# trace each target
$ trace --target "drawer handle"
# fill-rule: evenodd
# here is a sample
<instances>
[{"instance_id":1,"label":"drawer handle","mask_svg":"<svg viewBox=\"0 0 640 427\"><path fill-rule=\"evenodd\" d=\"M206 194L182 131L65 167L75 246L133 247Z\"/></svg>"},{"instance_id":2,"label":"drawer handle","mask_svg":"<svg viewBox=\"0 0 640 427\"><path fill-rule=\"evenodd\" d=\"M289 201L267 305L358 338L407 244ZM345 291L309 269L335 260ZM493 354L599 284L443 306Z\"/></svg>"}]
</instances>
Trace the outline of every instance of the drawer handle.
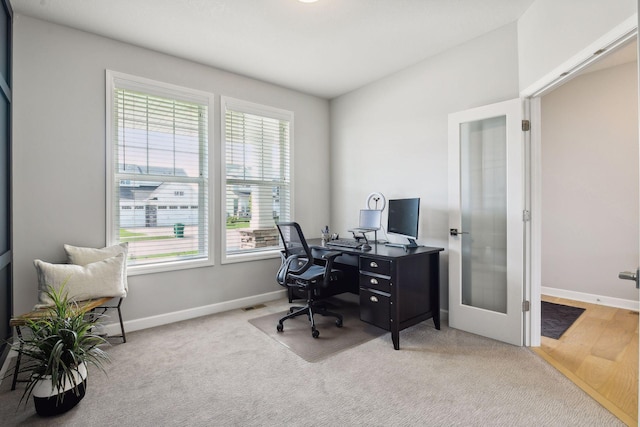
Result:
<instances>
[{"instance_id":1,"label":"drawer handle","mask_svg":"<svg viewBox=\"0 0 640 427\"><path fill-rule=\"evenodd\" d=\"M378 283L377 279L373 278L371 278L370 281L371 284L374 285L378 285Z\"/></svg>"},{"instance_id":2,"label":"drawer handle","mask_svg":"<svg viewBox=\"0 0 640 427\"><path fill-rule=\"evenodd\" d=\"M376 262L372 261L370 263L370 267L375 268L379 267L378 266L378 264Z\"/></svg>"},{"instance_id":3,"label":"drawer handle","mask_svg":"<svg viewBox=\"0 0 640 427\"><path fill-rule=\"evenodd\" d=\"M370 301L376 303L378 302L378 298L375 296L370 296Z\"/></svg>"}]
</instances>

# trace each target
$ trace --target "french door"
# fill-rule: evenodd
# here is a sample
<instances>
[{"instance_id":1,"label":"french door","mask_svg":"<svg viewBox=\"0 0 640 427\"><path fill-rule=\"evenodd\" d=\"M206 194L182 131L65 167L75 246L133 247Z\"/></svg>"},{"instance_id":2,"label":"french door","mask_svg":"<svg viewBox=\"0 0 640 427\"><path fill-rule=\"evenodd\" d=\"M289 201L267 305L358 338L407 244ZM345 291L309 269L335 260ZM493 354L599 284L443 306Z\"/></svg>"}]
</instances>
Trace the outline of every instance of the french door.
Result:
<instances>
[{"instance_id":1,"label":"french door","mask_svg":"<svg viewBox=\"0 0 640 427\"><path fill-rule=\"evenodd\" d=\"M523 345L524 239L525 203L525 155L522 125L522 100L515 99L449 115L449 326L512 344Z\"/></svg>"}]
</instances>

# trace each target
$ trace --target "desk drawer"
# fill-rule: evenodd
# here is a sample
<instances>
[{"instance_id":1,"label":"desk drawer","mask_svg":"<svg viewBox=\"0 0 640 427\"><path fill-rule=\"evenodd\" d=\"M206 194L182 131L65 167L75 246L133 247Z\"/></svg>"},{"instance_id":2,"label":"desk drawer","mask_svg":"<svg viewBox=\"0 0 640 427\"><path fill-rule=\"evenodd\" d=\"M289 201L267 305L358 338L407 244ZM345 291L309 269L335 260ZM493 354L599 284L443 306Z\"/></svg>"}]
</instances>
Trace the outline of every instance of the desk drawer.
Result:
<instances>
[{"instance_id":1,"label":"desk drawer","mask_svg":"<svg viewBox=\"0 0 640 427\"><path fill-rule=\"evenodd\" d=\"M360 319L365 322L375 325L386 330L390 330L390 298L389 294L365 288L360 288Z\"/></svg>"},{"instance_id":2,"label":"desk drawer","mask_svg":"<svg viewBox=\"0 0 640 427\"><path fill-rule=\"evenodd\" d=\"M370 272L382 275L389 276L391 275L391 261L361 256L360 259L360 270L363 271Z\"/></svg>"},{"instance_id":3,"label":"desk drawer","mask_svg":"<svg viewBox=\"0 0 640 427\"><path fill-rule=\"evenodd\" d=\"M359 284L360 288L370 288L388 293L391 293L390 279L378 276L372 276L365 274L360 273Z\"/></svg>"}]
</instances>

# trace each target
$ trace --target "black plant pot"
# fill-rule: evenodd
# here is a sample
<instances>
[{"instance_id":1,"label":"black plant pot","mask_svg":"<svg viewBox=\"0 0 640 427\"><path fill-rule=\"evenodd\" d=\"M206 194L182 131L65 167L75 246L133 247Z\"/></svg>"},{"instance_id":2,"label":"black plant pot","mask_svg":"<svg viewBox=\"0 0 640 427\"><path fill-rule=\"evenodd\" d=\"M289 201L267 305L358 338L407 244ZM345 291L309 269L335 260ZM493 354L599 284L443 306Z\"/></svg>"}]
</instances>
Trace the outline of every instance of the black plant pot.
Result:
<instances>
[{"instance_id":1,"label":"black plant pot","mask_svg":"<svg viewBox=\"0 0 640 427\"><path fill-rule=\"evenodd\" d=\"M48 397L39 397L33 396L36 412L41 416L49 416L58 415L68 411L78 404L85 395L86 385L86 378L74 388L67 390L62 393L63 396L55 395Z\"/></svg>"},{"instance_id":2,"label":"black plant pot","mask_svg":"<svg viewBox=\"0 0 640 427\"><path fill-rule=\"evenodd\" d=\"M71 409L79 403L85 395L87 379L87 372L86 365L82 364L76 370L72 370L69 377L64 377L61 382L60 386L54 387L49 376L43 377L35 384L32 394L34 399L35 408L37 413L42 416L49 416L61 414Z\"/></svg>"}]
</instances>

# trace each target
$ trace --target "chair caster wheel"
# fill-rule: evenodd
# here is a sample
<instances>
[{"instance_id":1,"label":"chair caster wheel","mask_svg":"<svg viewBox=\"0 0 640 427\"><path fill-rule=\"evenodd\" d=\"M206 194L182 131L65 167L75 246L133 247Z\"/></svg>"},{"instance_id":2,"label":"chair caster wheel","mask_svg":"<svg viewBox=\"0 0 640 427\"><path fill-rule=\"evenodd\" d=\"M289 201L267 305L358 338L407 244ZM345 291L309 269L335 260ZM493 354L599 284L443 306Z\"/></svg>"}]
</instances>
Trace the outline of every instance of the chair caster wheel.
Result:
<instances>
[{"instance_id":1,"label":"chair caster wheel","mask_svg":"<svg viewBox=\"0 0 640 427\"><path fill-rule=\"evenodd\" d=\"M318 338L320 334L318 330L317 329L313 329L315 330L312 330L312 334L313 338Z\"/></svg>"},{"instance_id":2,"label":"chair caster wheel","mask_svg":"<svg viewBox=\"0 0 640 427\"><path fill-rule=\"evenodd\" d=\"M278 324L277 326L277 330L278 332L282 332L283 330L283 326L282 324Z\"/></svg>"},{"instance_id":3,"label":"chair caster wheel","mask_svg":"<svg viewBox=\"0 0 640 427\"><path fill-rule=\"evenodd\" d=\"M343 321L339 319L337 321L336 319L336 323L335 321L337 327L340 328L342 328L343 324Z\"/></svg>"}]
</instances>

